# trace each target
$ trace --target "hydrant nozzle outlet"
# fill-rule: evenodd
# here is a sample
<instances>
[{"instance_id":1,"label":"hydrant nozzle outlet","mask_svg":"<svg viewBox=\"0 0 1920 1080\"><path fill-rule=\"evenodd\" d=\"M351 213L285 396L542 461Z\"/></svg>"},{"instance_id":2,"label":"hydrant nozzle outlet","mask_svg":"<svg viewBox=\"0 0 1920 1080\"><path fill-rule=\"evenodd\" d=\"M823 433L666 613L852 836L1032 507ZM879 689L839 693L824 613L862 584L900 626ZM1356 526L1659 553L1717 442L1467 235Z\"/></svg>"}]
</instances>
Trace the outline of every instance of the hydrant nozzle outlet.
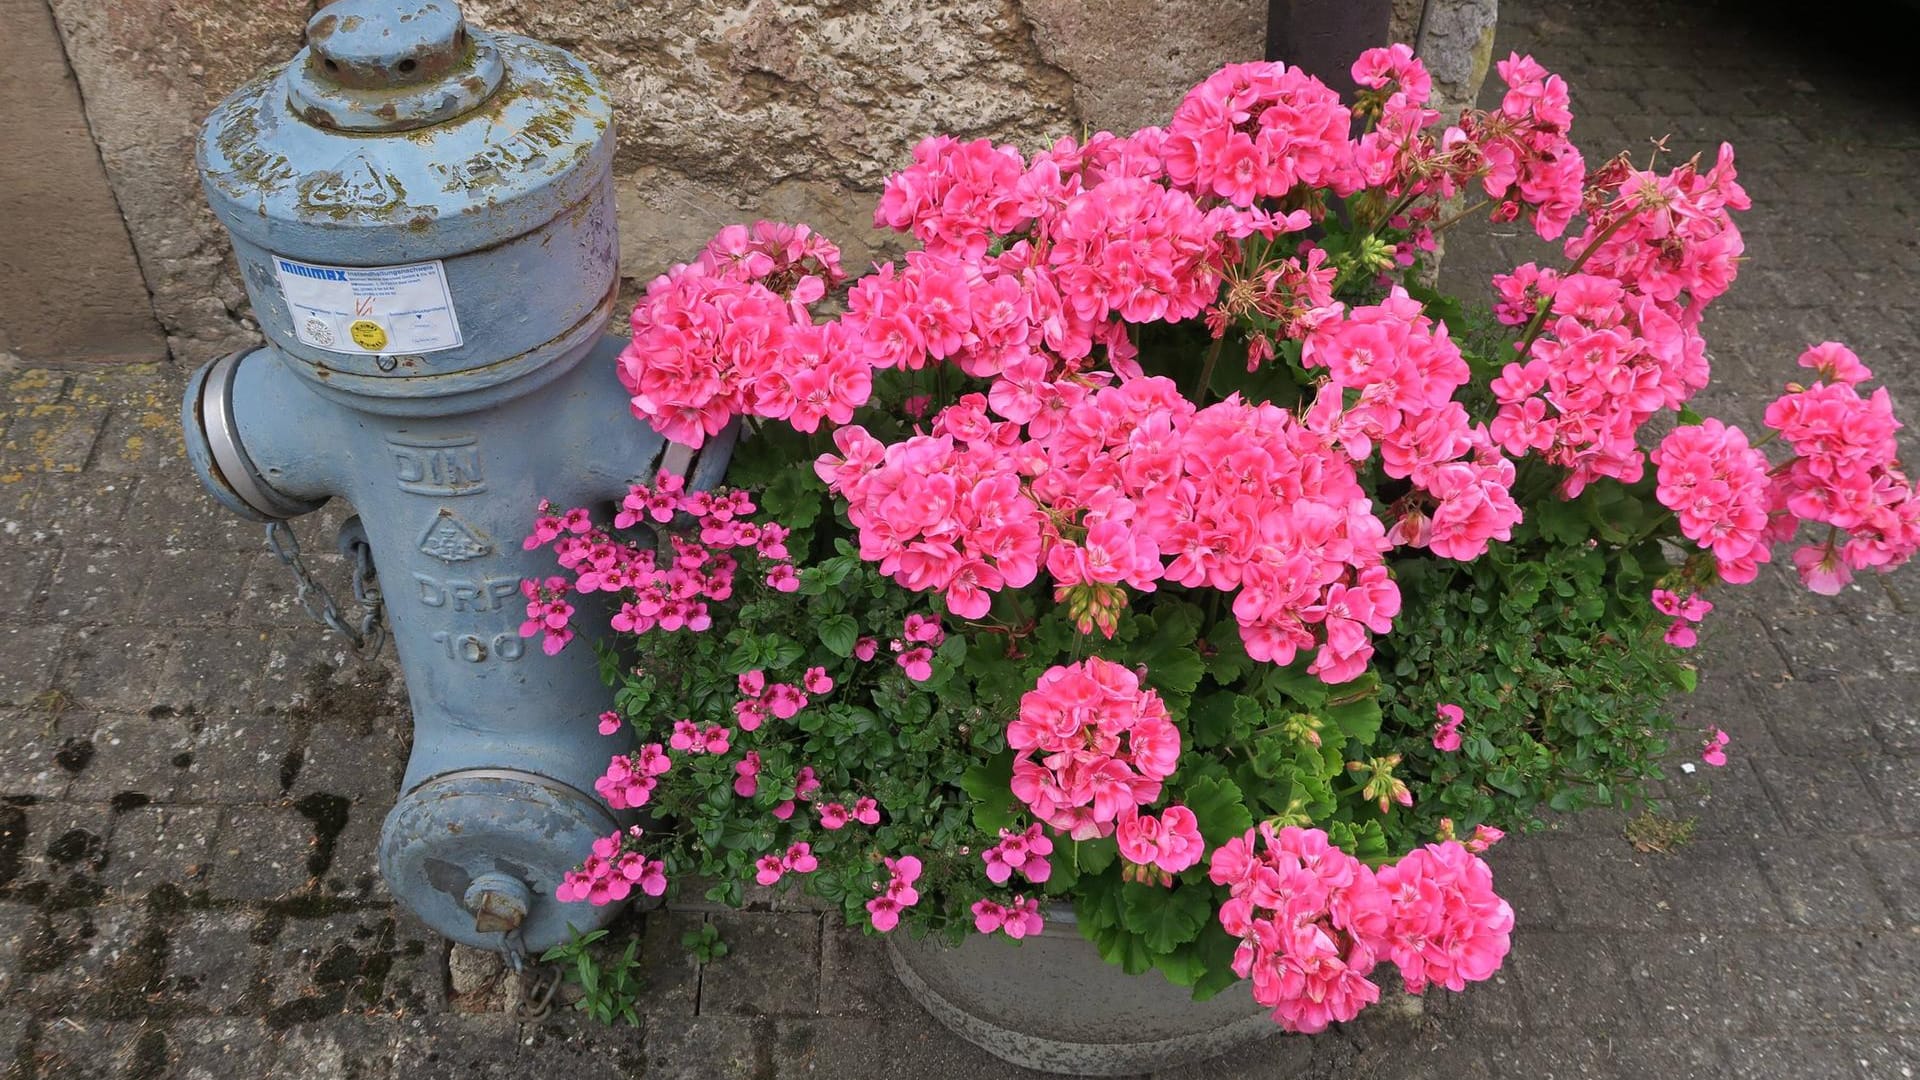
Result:
<instances>
[{"instance_id":1,"label":"hydrant nozzle outlet","mask_svg":"<svg viewBox=\"0 0 1920 1080\"><path fill-rule=\"evenodd\" d=\"M519 928L526 918L532 899L527 885L516 877L501 873L489 873L475 879L465 892L464 903L474 916L474 928L477 933L506 933Z\"/></svg>"}]
</instances>

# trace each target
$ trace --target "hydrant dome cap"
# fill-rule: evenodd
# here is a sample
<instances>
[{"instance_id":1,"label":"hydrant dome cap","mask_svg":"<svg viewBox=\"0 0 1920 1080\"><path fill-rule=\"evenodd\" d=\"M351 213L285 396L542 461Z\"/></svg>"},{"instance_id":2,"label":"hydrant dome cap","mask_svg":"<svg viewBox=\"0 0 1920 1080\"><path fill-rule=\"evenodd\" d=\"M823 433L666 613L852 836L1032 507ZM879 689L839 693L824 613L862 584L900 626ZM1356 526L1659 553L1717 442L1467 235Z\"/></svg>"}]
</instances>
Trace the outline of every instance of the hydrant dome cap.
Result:
<instances>
[{"instance_id":1,"label":"hydrant dome cap","mask_svg":"<svg viewBox=\"0 0 1920 1080\"><path fill-rule=\"evenodd\" d=\"M403 131L443 122L474 109L498 88L505 69L491 35L469 29L453 0L415 0L397 5L389 0L339 0L313 16L307 27L307 46L288 73L288 101L293 111L315 126L355 132Z\"/></svg>"}]
</instances>

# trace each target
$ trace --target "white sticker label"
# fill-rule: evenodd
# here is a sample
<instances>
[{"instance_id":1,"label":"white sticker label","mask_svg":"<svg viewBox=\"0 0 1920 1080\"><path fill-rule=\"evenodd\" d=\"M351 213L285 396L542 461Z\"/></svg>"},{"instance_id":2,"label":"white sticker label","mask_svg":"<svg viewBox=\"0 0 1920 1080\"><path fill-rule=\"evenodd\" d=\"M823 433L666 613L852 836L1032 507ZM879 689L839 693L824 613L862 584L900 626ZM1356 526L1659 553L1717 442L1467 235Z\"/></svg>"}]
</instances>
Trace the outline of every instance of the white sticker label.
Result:
<instances>
[{"instance_id":1,"label":"white sticker label","mask_svg":"<svg viewBox=\"0 0 1920 1080\"><path fill-rule=\"evenodd\" d=\"M350 354L420 354L460 347L462 340L441 260L390 267L338 267L309 264L275 256L279 284L291 314L295 335L301 343L334 352Z\"/></svg>"}]
</instances>

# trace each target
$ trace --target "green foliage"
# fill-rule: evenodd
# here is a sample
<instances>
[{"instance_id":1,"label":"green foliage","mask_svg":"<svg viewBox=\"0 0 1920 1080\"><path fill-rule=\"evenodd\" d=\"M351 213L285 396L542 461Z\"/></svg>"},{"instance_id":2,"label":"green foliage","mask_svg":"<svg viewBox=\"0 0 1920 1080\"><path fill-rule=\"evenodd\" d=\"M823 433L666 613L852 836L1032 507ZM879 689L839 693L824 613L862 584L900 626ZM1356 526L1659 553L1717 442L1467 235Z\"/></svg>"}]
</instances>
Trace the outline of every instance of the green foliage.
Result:
<instances>
[{"instance_id":1,"label":"green foliage","mask_svg":"<svg viewBox=\"0 0 1920 1080\"><path fill-rule=\"evenodd\" d=\"M630 938L624 950L603 964L590 949L610 932L601 928L582 935L569 924L569 941L549 948L539 957L542 962L558 964L563 979L580 987L582 995L574 1007L605 1025L623 1019L632 1026L640 1026L636 1009L640 999L637 956L639 938Z\"/></svg>"},{"instance_id":2,"label":"green foliage","mask_svg":"<svg viewBox=\"0 0 1920 1080\"><path fill-rule=\"evenodd\" d=\"M689 931L682 935L681 942L701 964L708 964L727 955L731 949L721 937L718 927L709 922L701 925L698 930Z\"/></svg>"}]
</instances>

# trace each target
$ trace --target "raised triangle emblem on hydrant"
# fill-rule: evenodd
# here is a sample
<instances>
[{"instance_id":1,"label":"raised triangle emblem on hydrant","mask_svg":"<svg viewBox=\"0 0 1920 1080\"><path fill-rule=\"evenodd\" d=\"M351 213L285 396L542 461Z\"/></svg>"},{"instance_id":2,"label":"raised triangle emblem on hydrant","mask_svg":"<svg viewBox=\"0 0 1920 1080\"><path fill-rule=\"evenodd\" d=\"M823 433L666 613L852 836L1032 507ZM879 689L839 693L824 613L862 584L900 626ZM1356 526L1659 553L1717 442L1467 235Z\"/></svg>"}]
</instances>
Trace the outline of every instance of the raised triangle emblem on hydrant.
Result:
<instances>
[{"instance_id":1,"label":"raised triangle emblem on hydrant","mask_svg":"<svg viewBox=\"0 0 1920 1080\"><path fill-rule=\"evenodd\" d=\"M420 551L450 563L459 562L481 557L491 553L493 547L473 529L449 510L441 509L420 540Z\"/></svg>"}]
</instances>

